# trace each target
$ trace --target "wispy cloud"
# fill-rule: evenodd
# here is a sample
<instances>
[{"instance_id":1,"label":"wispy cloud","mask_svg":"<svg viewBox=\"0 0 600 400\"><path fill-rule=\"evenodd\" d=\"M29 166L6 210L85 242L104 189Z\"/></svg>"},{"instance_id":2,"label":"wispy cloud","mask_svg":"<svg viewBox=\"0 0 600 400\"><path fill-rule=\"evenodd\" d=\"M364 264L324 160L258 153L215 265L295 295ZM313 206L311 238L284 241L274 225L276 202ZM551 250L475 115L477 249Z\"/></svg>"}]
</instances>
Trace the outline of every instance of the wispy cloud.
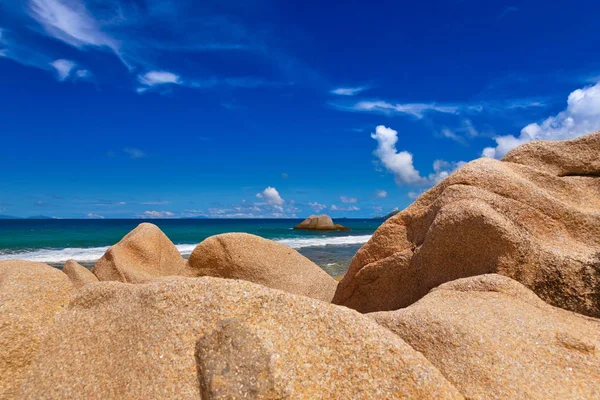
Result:
<instances>
[{"instance_id":1,"label":"wispy cloud","mask_svg":"<svg viewBox=\"0 0 600 400\"><path fill-rule=\"evenodd\" d=\"M123 151L128 154L131 159L138 159L143 158L147 156L145 152L139 149L135 148L124 148Z\"/></svg>"},{"instance_id":2,"label":"wispy cloud","mask_svg":"<svg viewBox=\"0 0 600 400\"><path fill-rule=\"evenodd\" d=\"M389 115L400 114L410 115L420 119L423 118L425 113L430 112L436 112L452 114L458 113L459 107L452 105L440 105L433 103L392 103L380 100L374 101L360 101L354 104L346 105L330 103L333 107L343 111L360 112L377 113Z\"/></svg>"},{"instance_id":3,"label":"wispy cloud","mask_svg":"<svg viewBox=\"0 0 600 400\"><path fill-rule=\"evenodd\" d=\"M105 217L101 215L94 213L91 212L85 215L89 219L105 219Z\"/></svg>"},{"instance_id":4,"label":"wispy cloud","mask_svg":"<svg viewBox=\"0 0 600 400\"><path fill-rule=\"evenodd\" d=\"M59 80L64 81L70 76L71 72L76 65L77 64L72 61L64 59L58 59L49 64L56 70Z\"/></svg>"},{"instance_id":5,"label":"wispy cloud","mask_svg":"<svg viewBox=\"0 0 600 400\"><path fill-rule=\"evenodd\" d=\"M344 211L349 212L360 211L360 208L356 206L343 206L331 205L330 208L330 210L335 211Z\"/></svg>"},{"instance_id":6,"label":"wispy cloud","mask_svg":"<svg viewBox=\"0 0 600 400\"><path fill-rule=\"evenodd\" d=\"M377 190L375 194L376 197L379 198L387 198L388 196L388 195L387 191L383 190Z\"/></svg>"},{"instance_id":7,"label":"wispy cloud","mask_svg":"<svg viewBox=\"0 0 600 400\"><path fill-rule=\"evenodd\" d=\"M77 48L91 47L106 48L112 50L121 58L117 41L103 32L101 22L95 19L88 10L85 4L80 0L31 0L29 4L28 14L34 19L38 21L48 35Z\"/></svg>"},{"instance_id":8,"label":"wispy cloud","mask_svg":"<svg viewBox=\"0 0 600 400\"><path fill-rule=\"evenodd\" d=\"M354 96L370 88L369 86L359 86L357 87L339 87L331 90L330 93L335 95L346 96Z\"/></svg>"},{"instance_id":9,"label":"wispy cloud","mask_svg":"<svg viewBox=\"0 0 600 400\"><path fill-rule=\"evenodd\" d=\"M173 218L175 217L175 213L168 211L157 211L151 210L153 211L145 211L142 213L137 214L138 217L143 218L152 218L150 219L159 218Z\"/></svg>"},{"instance_id":10,"label":"wispy cloud","mask_svg":"<svg viewBox=\"0 0 600 400\"><path fill-rule=\"evenodd\" d=\"M340 201L342 201L342 203L350 204L355 203L357 203L357 198L353 197L344 196L340 196Z\"/></svg>"},{"instance_id":11,"label":"wispy cloud","mask_svg":"<svg viewBox=\"0 0 600 400\"><path fill-rule=\"evenodd\" d=\"M314 212L319 213L327 208L327 206L323 204L321 204L317 202L309 202L308 204L312 209Z\"/></svg>"},{"instance_id":12,"label":"wispy cloud","mask_svg":"<svg viewBox=\"0 0 600 400\"><path fill-rule=\"evenodd\" d=\"M518 12L519 10L519 8L512 6L508 6L510 7L506 7L500 14L499 13L498 20L500 20L507 16L508 14Z\"/></svg>"}]
</instances>

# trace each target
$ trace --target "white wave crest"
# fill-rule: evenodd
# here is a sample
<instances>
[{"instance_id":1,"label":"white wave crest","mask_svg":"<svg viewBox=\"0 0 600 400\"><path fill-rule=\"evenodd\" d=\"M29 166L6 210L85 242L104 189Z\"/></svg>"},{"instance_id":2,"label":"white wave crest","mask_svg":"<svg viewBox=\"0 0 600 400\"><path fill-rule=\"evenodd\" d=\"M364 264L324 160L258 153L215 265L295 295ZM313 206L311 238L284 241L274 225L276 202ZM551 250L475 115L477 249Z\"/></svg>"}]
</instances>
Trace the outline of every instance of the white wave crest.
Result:
<instances>
[{"instance_id":1,"label":"white wave crest","mask_svg":"<svg viewBox=\"0 0 600 400\"><path fill-rule=\"evenodd\" d=\"M104 245L103 247L78 248L50 249L40 249L14 253L0 254L0 260L4 260L17 259L31 261L51 263L60 263L72 259L81 262L92 262L100 259L109 247ZM341 245L360 244L364 243L370 239L371 235L362 235L360 236L328 237L312 238L302 238L280 239L276 241L296 249L310 247L333 245L337 246ZM175 245L183 256L189 255L198 244L179 244Z\"/></svg>"}]
</instances>

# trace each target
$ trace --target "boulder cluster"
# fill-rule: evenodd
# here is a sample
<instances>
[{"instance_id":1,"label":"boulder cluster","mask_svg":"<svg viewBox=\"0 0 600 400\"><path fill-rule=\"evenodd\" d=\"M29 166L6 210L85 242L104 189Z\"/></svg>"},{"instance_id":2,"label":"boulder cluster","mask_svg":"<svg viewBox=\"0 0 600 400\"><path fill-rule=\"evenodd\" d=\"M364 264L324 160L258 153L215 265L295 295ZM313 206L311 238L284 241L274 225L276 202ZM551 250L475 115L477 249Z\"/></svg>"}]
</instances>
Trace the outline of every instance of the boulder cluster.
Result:
<instances>
[{"instance_id":1,"label":"boulder cluster","mask_svg":"<svg viewBox=\"0 0 600 400\"><path fill-rule=\"evenodd\" d=\"M600 398L600 132L574 140L561 142L531 142L512 151L501 161L482 159L471 162L421 196L413 205L386 221L356 255L340 284L295 249L243 232L212 236L198 245L186 261L169 239L157 226L144 222L108 250L91 271L70 259L61 271L40 262L0 261L0 399L117 399L134 398L213 399L412 398L417 399Z\"/></svg>"}]
</instances>

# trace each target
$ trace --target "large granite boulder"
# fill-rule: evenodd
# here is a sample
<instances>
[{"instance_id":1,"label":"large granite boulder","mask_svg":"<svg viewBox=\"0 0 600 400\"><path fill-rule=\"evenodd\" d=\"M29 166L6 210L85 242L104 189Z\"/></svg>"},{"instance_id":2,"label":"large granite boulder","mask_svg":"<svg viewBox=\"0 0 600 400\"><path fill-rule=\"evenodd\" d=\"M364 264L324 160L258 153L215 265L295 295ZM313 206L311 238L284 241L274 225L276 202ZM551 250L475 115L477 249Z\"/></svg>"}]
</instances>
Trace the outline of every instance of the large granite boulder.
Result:
<instances>
[{"instance_id":1,"label":"large granite boulder","mask_svg":"<svg viewBox=\"0 0 600 400\"><path fill-rule=\"evenodd\" d=\"M244 280L260 284L269 287L330 302L336 290L337 282L317 265L296 251L282 244L253 235L244 233L229 233L210 237L203 241L194 249L189 258L189 269L198 276L209 276Z\"/></svg>"},{"instance_id":2,"label":"large granite boulder","mask_svg":"<svg viewBox=\"0 0 600 400\"><path fill-rule=\"evenodd\" d=\"M75 287L78 288L86 284L90 283L99 282L98 278L87 268L78 263L77 261L70 259L64 265L62 271L68 276Z\"/></svg>"},{"instance_id":3,"label":"large granite boulder","mask_svg":"<svg viewBox=\"0 0 600 400\"><path fill-rule=\"evenodd\" d=\"M116 281L132 283L144 282L160 276L187 275L186 263L175 246L165 234L155 225L148 223L141 223L118 243L108 249L102 258L98 260L92 271L100 281Z\"/></svg>"},{"instance_id":4,"label":"large granite boulder","mask_svg":"<svg viewBox=\"0 0 600 400\"><path fill-rule=\"evenodd\" d=\"M137 285L107 282L84 286L72 301L68 309L58 315L54 326L44 342L22 386L19 398L63 399L68 398L95 399L113 398L182 399L242 398L282 399L337 398L343 399L366 398L462 398L458 392L431 363L396 335L355 311L246 282L207 277L195 278L172 277Z\"/></svg>"},{"instance_id":5,"label":"large granite boulder","mask_svg":"<svg viewBox=\"0 0 600 400\"><path fill-rule=\"evenodd\" d=\"M305 230L328 231L350 231L350 228L346 228L339 224L334 224L332 218L324 214L319 216L315 215L311 215L299 224L294 227L294 229L299 230Z\"/></svg>"},{"instance_id":6,"label":"large granite boulder","mask_svg":"<svg viewBox=\"0 0 600 400\"><path fill-rule=\"evenodd\" d=\"M356 254L345 277L339 284L333 302L366 312L398 309L410 305L422 297L432 288L451 280L480 274L497 273L510 277L522 283L550 304L590 316L600 317L600 161L600 131L583 138L562 142L531 143L511 151L503 161L480 159L467 164L418 198L411 206L385 222Z\"/></svg>"},{"instance_id":7,"label":"large granite boulder","mask_svg":"<svg viewBox=\"0 0 600 400\"><path fill-rule=\"evenodd\" d=\"M68 304L71 294L74 289L68 277L57 269L42 263L13 260L8 261L0 261L0 399L10 399L15 397L17 391L44 336L52 325L55 314L62 310Z\"/></svg>"},{"instance_id":8,"label":"large granite boulder","mask_svg":"<svg viewBox=\"0 0 600 400\"><path fill-rule=\"evenodd\" d=\"M600 320L550 306L521 284L507 277L491 274L448 282L436 288L416 303L404 309L368 314L378 322L393 331L429 360L469 399L587 399L600 398Z\"/></svg>"}]
</instances>

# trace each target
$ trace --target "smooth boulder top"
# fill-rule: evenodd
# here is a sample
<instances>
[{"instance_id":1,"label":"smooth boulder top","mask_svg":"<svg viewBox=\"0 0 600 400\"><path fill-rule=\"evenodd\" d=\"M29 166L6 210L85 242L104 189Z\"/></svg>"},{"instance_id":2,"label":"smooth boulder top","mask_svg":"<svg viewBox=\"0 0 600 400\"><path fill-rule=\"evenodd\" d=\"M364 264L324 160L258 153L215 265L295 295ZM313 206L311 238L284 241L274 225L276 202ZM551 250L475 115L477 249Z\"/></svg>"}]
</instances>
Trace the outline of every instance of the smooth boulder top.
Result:
<instances>
[{"instance_id":1,"label":"smooth boulder top","mask_svg":"<svg viewBox=\"0 0 600 400\"><path fill-rule=\"evenodd\" d=\"M585 399L600 398L600 320L550 306L521 284L504 276L490 274L456 280L437 287L416 303L404 309L367 314L379 323L398 335L435 365L460 391L466 398L477 399Z\"/></svg>"},{"instance_id":2,"label":"smooth boulder top","mask_svg":"<svg viewBox=\"0 0 600 400\"><path fill-rule=\"evenodd\" d=\"M510 151L502 160L503 161L532 166L537 169L542 170L557 176L584 176L588 175L593 176L600 176L600 131L574 139L565 141L533 141L522 145Z\"/></svg>"},{"instance_id":3,"label":"smooth boulder top","mask_svg":"<svg viewBox=\"0 0 600 400\"><path fill-rule=\"evenodd\" d=\"M0 399L13 399L33 359L44 336L52 325L55 314L62 310L68 303L74 288L67 276L57 269L42 263L14 260L0 261Z\"/></svg>"},{"instance_id":4,"label":"smooth boulder top","mask_svg":"<svg viewBox=\"0 0 600 400\"><path fill-rule=\"evenodd\" d=\"M332 218L324 214L319 216L315 215L311 215L299 224L294 227L294 229L301 230L311 230L334 231L350 231L350 228L346 228L339 224L334 224Z\"/></svg>"},{"instance_id":5,"label":"smooth boulder top","mask_svg":"<svg viewBox=\"0 0 600 400\"><path fill-rule=\"evenodd\" d=\"M130 285L117 282L103 282L83 287L73 299L68 309L58 315L29 372L17 398L42 398L51 399L156 398L167 399L254 398L287 399L334 398L463 398L429 361L393 333L354 311L246 282L207 277L199 278L171 277L144 284Z\"/></svg>"},{"instance_id":6,"label":"smooth boulder top","mask_svg":"<svg viewBox=\"0 0 600 400\"><path fill-rule=\"evenodd\" d=\"M110 247L103 256L97 262L92 270L93 274L101 281L116 281L132 283L141 283L162 276L189 275L186 269L186 263L175 246L170 240L156 225L148 223L141 223L118 243Z\"/></svg>"},{"instance_id":7,"label":"smooth boulder top","mask_svg":"<svg viewBox=\"0 0 600 400\"><path fill-rule=\"evenodd\" d=\"M77 261L70 259L64 265L62 271L68 276L75 287L78 288L85 285L85 284L97 282L99 281L97 277L87 268L78 263Z\"/></svg>"},{"instance_id":8,"label":"smooth boulder top","mask_svg":"<svg viewBox=\"0 0 600 400\"><path fill-rule=\"evenodd\" d=\"M533 144L513 150L506 159L519 159L519 163L484 158L470 162L423 194L410 206L381 225L368 242L356 253L344 278L338 286L333 302L364 312L392 310L408 306L427 294L429 290L443 283L464 277L489 273L498 273L512 278L522 283L551 305L596 317L600 317L600 164L588 160L594 152L600 158L599 144L600 132L587 137L558 143ZM555 158L543 157L527 149L553 148L557 146L565 153L581 152L587 156L569 158L571 164L560 171L579 172L583 174L560 176L547 163ZM576 160L583 163L578 169ZM539 162L540 156L547 164Z\"/></svg>"},{"instance_id":9,"label":"smooth boulder top","mask_svg":"<svg viewBox=\"0 0 600 400\"><path fill-rule=\"evenodd\" d=\"M282 244L254 235L243 233L229 233L209 237L199 244L193 251L188 259L189 269L197 276L209 276L233 279L240 279L296 294L310 297L324 301L331 302L337 286L337 282L317 265L296 251Z\"/></svg>"}]
</instances>

